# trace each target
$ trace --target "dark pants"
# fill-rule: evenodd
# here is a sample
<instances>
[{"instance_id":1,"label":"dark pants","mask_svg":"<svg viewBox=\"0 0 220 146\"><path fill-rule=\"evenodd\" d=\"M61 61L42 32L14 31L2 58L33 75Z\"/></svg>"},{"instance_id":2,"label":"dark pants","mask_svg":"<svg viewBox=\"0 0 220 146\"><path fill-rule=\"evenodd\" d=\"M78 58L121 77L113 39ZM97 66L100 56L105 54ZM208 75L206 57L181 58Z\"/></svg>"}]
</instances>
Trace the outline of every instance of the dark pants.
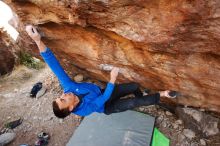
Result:
<instances>
[{"instance_id":1,"label":"dark pants","mask_svg":"<svg viewBox=\"0 0 220 146\"><path fill-rule=\"evenodd\" d=\"M110 98L105 104L105 109L104 113L107 114L121 112L138 107L143 106L158 104L160 99L160 95L159 93L148 95L143 96L143 94L140 89L138 83L133 83L134 82L130 83L120 84L115 85L113 92ZM135 98L124 98L122 99L120 98L130 94L134 94L135 96Z\"/></svg>"}]
</instances>

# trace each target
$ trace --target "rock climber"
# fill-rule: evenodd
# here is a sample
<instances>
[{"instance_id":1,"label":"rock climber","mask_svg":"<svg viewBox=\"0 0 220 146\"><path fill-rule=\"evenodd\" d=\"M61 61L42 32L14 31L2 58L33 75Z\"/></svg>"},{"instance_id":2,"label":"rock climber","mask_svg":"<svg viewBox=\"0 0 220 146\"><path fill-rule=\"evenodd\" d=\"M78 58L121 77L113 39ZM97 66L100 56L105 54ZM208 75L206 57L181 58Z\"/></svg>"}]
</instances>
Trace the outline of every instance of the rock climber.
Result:
<instances>
[{"instance_id":1,"label":"rock climber","mask_svg":"<svg viewBox=\"0 0 220 146\"><path fill-rule=\"evenodd\" d=\"M63 94L58 98L52 102L53 110L56 117L60 118L64 118L72 113L81 116L87 116L93 113L93 112L104 113L108 115L114 113L122 112L131 109L142 106L157 104L160 102L160 97L171 98L175 98L177 94L173 91L168 90L159 92L154 94L148 94L141 91L138 83L133 82L120 84L116 84L115 82L119 72L119 68L115 67L111 70L110 75L110 79L105 89L102 89L98 86L94 84L90 83L78 83L71 80L62 67L52 52L49 48L45 46L41 39L41 35L38 32L35 27L31 25L26 25L26 31L30 37L34 40L38 47L41 55L44 60L48 65L58 79L63 89ZM121 98L130 94L134 94L135 98Z\"/></svg>"}]
</instances>

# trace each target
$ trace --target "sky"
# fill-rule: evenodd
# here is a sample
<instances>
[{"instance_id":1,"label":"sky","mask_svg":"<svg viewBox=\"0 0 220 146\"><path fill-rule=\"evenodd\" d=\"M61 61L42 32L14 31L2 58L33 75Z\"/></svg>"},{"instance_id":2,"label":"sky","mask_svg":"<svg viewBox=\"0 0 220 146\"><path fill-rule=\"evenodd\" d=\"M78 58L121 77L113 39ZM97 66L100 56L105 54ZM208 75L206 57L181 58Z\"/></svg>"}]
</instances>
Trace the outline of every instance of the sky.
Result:
<instances>
[{"instance_id":1,"label":"sky","mask_svg":"<svg viewBox=\"0 0 220 146\"><path fill-rule=\"evenodd\" d=\"M9 21L13 22L15 27L16 26L17 26L18 21L12 11L10 7L6 4L0 0L0 28L3 28L13 39L13 40L17 41L16 40L19 34L15 28L10 24L9 25Z\"/></svg>"}]
</instances>

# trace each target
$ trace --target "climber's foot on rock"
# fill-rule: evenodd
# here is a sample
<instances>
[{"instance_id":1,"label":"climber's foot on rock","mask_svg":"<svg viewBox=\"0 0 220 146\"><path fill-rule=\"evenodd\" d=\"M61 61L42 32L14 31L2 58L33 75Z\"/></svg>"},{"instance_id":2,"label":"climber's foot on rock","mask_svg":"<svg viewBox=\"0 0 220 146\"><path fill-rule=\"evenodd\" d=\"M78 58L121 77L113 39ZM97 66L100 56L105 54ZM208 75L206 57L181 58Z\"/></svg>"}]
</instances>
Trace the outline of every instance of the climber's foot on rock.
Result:
<instances>
[{"instance_id":1,"label":"climber's foot on rock","mask_svg":"<svg viewBox=\"0 0 220 146\"><path fill-rule=\"evenodd\" d=\"M146 95L150 94L151 90L146 88L145 88L143 92L143 96L147 96Z\"/></svg>"},{"instance_id":2,"label":"climber's foot on rock","mask_svg":"<svg viewBox=\"0 0 220 146\"><path fill-rule=\"evenodd\" d=\"M179 96L179 92L170 90L165 90L167 91L161 91L159 92L161 97L164 96L162 97L166 97L172 99L177 98L175 97Z\"/></svg>"}]
</instances>

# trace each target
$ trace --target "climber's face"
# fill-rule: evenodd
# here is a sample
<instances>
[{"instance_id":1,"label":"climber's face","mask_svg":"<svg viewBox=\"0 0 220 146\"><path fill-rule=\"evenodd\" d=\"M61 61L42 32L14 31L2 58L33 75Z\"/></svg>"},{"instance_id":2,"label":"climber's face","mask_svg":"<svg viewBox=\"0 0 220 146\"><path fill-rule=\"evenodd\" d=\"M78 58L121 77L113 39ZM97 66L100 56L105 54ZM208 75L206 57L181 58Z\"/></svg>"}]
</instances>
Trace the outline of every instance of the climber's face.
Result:
<instances>
[{"instance_id":1,"label":"climber's face","mask_svg":"<svg viewBox=\"0 0 220 146\"><path fill-rule=\"evenodd\" d=\"M79 103L79 98L75 95L72 93L65 93L61 95L61 97L56 99L56 103L58 104L60 110L68 108L70 112L71 111L75 108L74 107Z\"/></svg>"}]
</instances>

